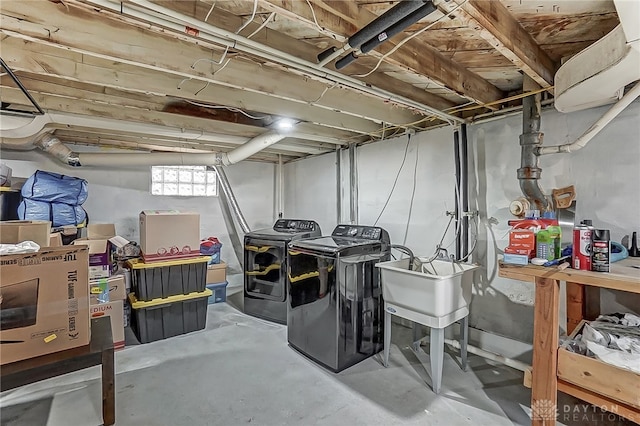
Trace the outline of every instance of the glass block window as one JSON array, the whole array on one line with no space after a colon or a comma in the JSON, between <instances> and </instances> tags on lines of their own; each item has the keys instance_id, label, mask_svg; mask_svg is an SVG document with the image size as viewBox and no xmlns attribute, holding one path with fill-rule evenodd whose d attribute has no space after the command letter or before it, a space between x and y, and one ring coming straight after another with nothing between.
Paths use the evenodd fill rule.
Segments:
<instances>
[{"instance_id":1,"label":"glass block window","mask_svg":"<svg viewBox=\"0 0 640 426\"><path fill-rule=\"evenodd\" d=\"M209 169L205 166L152 166L151 171L151 191L152 195L188 196L217 196L217 177L215 171Z\"/></svg>"}]
</instances>

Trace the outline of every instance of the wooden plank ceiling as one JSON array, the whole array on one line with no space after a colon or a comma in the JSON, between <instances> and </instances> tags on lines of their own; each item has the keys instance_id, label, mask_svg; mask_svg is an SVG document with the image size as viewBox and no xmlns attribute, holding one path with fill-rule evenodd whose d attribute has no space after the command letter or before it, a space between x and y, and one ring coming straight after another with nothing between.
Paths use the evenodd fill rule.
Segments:
<instances>
[{"instance_id":1,"label":"wooden plank ceiling","mask_svg":"<svg viewBox=\"0 0 640 426\"><path fill-rule=\"evenodd\" d=\"M113 2L109 0L3 0L0 6L1 55L42 108L50 112L85 115L230 136L221 140L171 137L153 132L135 134L102 129L97 119L94 127L53 126L57 135L67 143L94 144L146 150L191 152L228 151L248 139L272 129L281 117L293 118L298 124L287 138L252 158L266 161L287 160L328 152L340 146L384 138L445 123L437 112L467 118L515 105L501 100L522 93L523 74L531 77L552 96L554 74L562 60L574 55L612 30L619 22L612 1L538 0L464 0L434 1L438 9L366 54L358 53L358 59L337 72L333 61L321 69L316 55L331 47L342 48L349 37L399 2L376 0L202 0ZM5 73L0 78L3 106L24 104L24 97ZM232 41L236 33L242 37L240 44ZM347 79L336 78L338 72Z\"/></svg>"}]
</instances>

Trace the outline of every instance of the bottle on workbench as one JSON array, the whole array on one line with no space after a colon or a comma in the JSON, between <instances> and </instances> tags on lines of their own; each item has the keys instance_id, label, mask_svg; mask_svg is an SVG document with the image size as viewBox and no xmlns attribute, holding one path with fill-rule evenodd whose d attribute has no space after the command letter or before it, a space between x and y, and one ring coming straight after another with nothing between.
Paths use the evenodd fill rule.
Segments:
<instances>
[{"instance_id":1,"label":"bottle on workbench","mask_svg":"<svg viewBox=\"0 0 640 426\"><path fill-rule=\"evenodd\" d=\"M610 231L602 229L595 229L592 234L591 253L591 270L597 272L609 272L610 268L610 255L611 251L610 242Z\"/></svg>"}]
</instances>

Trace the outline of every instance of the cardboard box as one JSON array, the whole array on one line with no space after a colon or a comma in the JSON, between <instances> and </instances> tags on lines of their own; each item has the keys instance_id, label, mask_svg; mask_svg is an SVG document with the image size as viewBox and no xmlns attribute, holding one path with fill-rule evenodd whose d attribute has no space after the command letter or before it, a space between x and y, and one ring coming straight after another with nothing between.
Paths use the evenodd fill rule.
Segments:
<instances>
[{"instance_id":1,"label":"cardboard box","mask_svg":"<svg viewBox=\"0 0 640 426\"><path fill-rule=\"evenodd\" d=\"M7 244L16 244L28 240L33 241L42 247L48 247L50 243L51 222L47 221L42 221L17 220L13 221L4 221L0 222L0 243Z\"/></svg>"},{"instance_id":2,"label":"cardboard box","mask_svg":"<svg viewBox=\"0 0 640 426\"><path fill-rule=\"evenodd\" d=\"M0 287L2 314L0 325L0 338L2 342L0 365L89 344L90 339L89 324L88 248L84 246L66 246L55 248L47 248L36 253L8 255L0 257Z\"/></svg>"},{"instance_id":3,"label":"cardboard box","mask_svg":"<svg viewBox=\"0 0 640 426\"><path fill-rule=\"evenodd\" d=\"M51 247L60 247L63 245L62 238L62 234L58 232L50 234L49 245Z\"/></svg>"},{"instance_id":4,"label":"cardboard box","mask_svg":"<svg viewBox=\"0 0 640 426\"><path fill-rule=\"evenodd\" d=\"M90 304L92 305L100 303L99 297L105 292L107 296L107 301L125 300L127 296L125 285L125 277L122 273L108 278L103 278L96 280L89 280L89 286Z\"/></svg>"},{"instance_id":5,"label":"cardboard box","mask_svg":"<svg viewBox=\"0 0 640 426\"><path fill-rule=\"evenodd\" d=\"M221 283L226 281L226 263L221 261L221 263L208 265L207 270L206 283L209 284Z\"/></svg>"},{"instance_id":6,"label":"cardboard box","mask_svg":"<svg viewBox=\"0 0 640 426\"><path fill-rule=\"evenodd\" d=\"M90 316L92 319L104 316L110 317L113 340L114 345L114 349L119 349L124 348L125 344L124 327L124 317L123 300L117 300L106 303L102 303L90 306Z\"/></svg>"},{"instance_id":7,"label":"cardboard box","mask_svg":"<svg viewBox=\"0 0 640 426\"><path fill-rule=\"evenodd\" d=\"M143 260L147 262L199 256L200 238L200 218L198 213L189 212L145 210L141 212L139 217L140 229L140 244Z\"/></svg>"},{"instance_id":8,"label":"cardboard box","mask_svg":"<svg viewBox=\"0 0 640 426\"><path fill-rule=\"evenodd\" d=\"M87 227L87 239L94 240L107 240L115 236L116 236L115 225L113 224L89 224Z\"/></svg>"},{"instance_id":9,"label":"cardboard box","mask_svg":"<svg viewBox=\"0 0 640 426\"><path fill-rule=\"evenodd\" d=\"M75 240L71 243L77 245L81 244L88 245L90 254L89 263L90 267L89 269L90 279L106 278L110 276L113 262L112 252L122 244L130 243L125 239L115 235L115 224L91 224L87 226L87 238L83 238Z\"/></svg>"},{"instance_id":10,"label":"cardboard box","mask_svg":"<svg viewBox=\"0 0 640 426\"><path fill-rule=\"evenodd\" d=\"M100 240L77 239L72 242L73 245L86 245L89 249L89 278L92 279L106 278L110 276L111 263L111 259L109 241L104 239Z\"/></svg>"},{"instance_id":11,"label":"cardboard box","mask_svg":"<svg viewBox=\"0 0 640 426\"><path fill-rule=\"evenodd\" d=\"M520 249L535 250L536 246L536 241L534 232L530 230L514 229L509 232L509 247L516 249Z\"/></svg>"}]
</instances>

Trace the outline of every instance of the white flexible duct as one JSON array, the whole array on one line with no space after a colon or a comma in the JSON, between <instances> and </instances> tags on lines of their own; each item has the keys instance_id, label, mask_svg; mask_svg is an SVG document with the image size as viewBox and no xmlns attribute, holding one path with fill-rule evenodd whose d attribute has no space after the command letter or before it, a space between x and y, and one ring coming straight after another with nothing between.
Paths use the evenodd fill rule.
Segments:
<instances>
[{"instance_id":1,"label":"white flexible duct","mask_svg":"<svg viewBox=\"0 0 640 426\"><path fill-rule=\"evenodd\" d=\"M640 22L638 18L640 14L640 2L636 0L614 0L614 4L621 23L608 34L593 44L572 57L561 66L555 76L555 105L557 110L561 112L571 112L614 102L620 98L622 89L629 84L640 79Z\"/></svg>"},{"instance_id":2,"label":"white flexible duct","mask_svg":"<svg viewBox=\"0 0 640 426\"><path fill-rule=\"evenodd\" d=\"M66 164L76 167L82 166L115 167L128 167L162 165L204 165L208 166L219 165L230 165L235 164L253 155L283 139L286 135L271 131L257 136L232 151L225 153L111 153L78 153L71 150L57 138L47 134L35 144L44 151L54 156Z\"/></svg>"},{"instance_id":3,"label":"white flexible duct","mask_svg":"<svg viewBox=\"0 0 640 426\"><path fill-rule=\"evenodd\" d=\"M6 148L21 150L33 149L35 140L44 133L52 133L56 127L65 126L72 126L92 128L117 132L133 133L202 142L219 142L240 145L252 140L246 137L229 135L220 133L189 130L182 128L97 117L52 112L48 112L44 115L33 117L16 117L0 115L0 143ZM282 137L287 137L313 141L335 145L345 145L344 141L335 138L296 131L295 126Z\"/></svg>"},{"instance_id":4,"label":"white flexible duct","mask_svg":"<svg viewBox=\"0 0 640 426\"><path fill-rule=\"evenodd\" d=\"M62 113L49 112L44 115L33 118L28 124L12 128L5 128L5 122L8 126L12 125L3 119L0 123L2 133L0 141L4 146L11 148L18 147L25 144L25 140L29 137L28 143L32 149L34 137L44 132L51 132L56 125L92 128L122 132L135 133L180 139L241 144L248 142L248 138L244 137L228 135L218 133L186 130L182 128L120 120Z\"/></svg>"},{"instance_id":5,"label":"white flexible duct","mask_svg":"<svg viewBox=\"0 0 640 426\"><path fill-rule=\"evenodd\" d=\"M630 90L596 122L583 134L573 143L556 146L541 147L537 149L537 155L541 155L559 153L569 153L574 152L582 148L594 137L609 123L616 117L631 103L640 96L640 81Z\"/></svg>"},{"instance_id":6,"label":"white flexible duct","mask_svg":"<svg viewBox=\"0 0 640 426\"><path fill-rule=\"evenodd\" d=\"M147 10L138 10L125 3L118 2L115 4L109 0L89 0L86 2L120 13L130 14L155 24L185 32L185 25L200 32L198 37L214 42L214 43L273 61L324 80L328 80L359 91L422 111L432 114L448 122L464 122L464 119L440 111L434 108L379 88L373 87L366 83L338 72L323 68L316 64L262 44L247 38L214 26L154 3L144 0L130 0L129 3L134 4ZM175 23L181 25L176 28Z\"/></svg>"}]
</instances>

